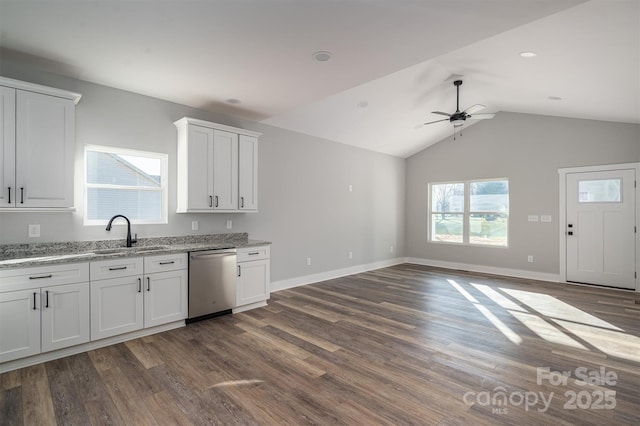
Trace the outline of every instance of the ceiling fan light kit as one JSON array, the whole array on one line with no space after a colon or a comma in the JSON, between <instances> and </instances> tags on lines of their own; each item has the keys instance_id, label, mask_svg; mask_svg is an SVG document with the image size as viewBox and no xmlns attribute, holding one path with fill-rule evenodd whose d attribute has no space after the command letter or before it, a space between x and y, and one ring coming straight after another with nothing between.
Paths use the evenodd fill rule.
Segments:
<instances>
[{"instance_id":1,"label":"ceiling fan light kit","mask_svg":"<svg viewBox=\"0 0 640 426\"><path fill-rule=\"evenodd\" d=\"M459 128L464 125L467 119L492 119L496 114L476 114L474 113L485 108L485 106L480 104L476 104L469 107L463 111L460 111L459 106L459 90L463 80L455 80L453 83L456 88L456 111L451 114L439 111L434 111L431 113L435 114L447 116L448 118L425 123L425 125L446 121L448 121L453 125L455 129Z\"/></svg>"}]
</instances>

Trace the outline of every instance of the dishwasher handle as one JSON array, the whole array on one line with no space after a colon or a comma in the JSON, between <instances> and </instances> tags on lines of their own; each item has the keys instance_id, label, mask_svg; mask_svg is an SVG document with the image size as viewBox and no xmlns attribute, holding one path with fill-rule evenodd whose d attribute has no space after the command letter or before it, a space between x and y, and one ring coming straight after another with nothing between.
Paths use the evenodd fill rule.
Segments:
<instances>
[{"instance_id":1,"label":"dishwasher handle","mask_svg":"<svg viewBox=\"0 0 640 426\"><path fill-rule=\"evenodd\" d=\"M223 257L232 256L236 256L236 252L223 252L221 253L213 253L195 254L191 254L190 259L193 260L207 259Z\"/></svg>"}]
</instances>

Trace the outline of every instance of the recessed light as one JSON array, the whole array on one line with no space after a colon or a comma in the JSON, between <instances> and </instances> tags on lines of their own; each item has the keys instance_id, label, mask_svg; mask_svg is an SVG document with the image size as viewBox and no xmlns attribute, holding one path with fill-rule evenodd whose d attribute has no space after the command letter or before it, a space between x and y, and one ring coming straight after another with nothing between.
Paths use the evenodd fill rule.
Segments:
<instances>
[{"instance_id":1,"label":"recessed light","mask_svg":"<svg viewBox=\"0 0 640 426\"><path fill-rule=\"evenodd\" d=\"M554 101L558 101L562 100L562 97L556 96L548 96L547 99Z\"/></svg>"},{"instance_id":2,"label":"recessed light","mask_svg":"<svg viewBox=\"0 0 640 426\"><path fill-rule=\"evenodd\" d=\"M524 58L532 58L537 56L538 55L534 52L528 51L524 51L526 52L521 52L519 55Z\"/></svg>"},{"instance_id":3,"label":"recessed light","mask_svg":"<svg viewBox=\"0 0 640 426\"><path fill-rule=\"evenodd\" d=\"M321 62L325 62L330 60L332 56L331 52L325 51L318 51L313 53L313 57L316 61Z\"/></svg>"},{"instance_id":4,"label":"recessed light","mask_svg":"<svg viewBox=\"0 0 640 426\"><path fill-rule=\"evenodd\" d=\"M357 104L357 106L360 108L365 108L370 104L366 101L362 101Z\"/></svg>"},{"instance_id":5,"label":"recessed light","mask_svg":"<svg viewBox=\"0 0 640 426\"><path fill-rule=\"evenodd\" d=\"M237 105L241 103L241 100L233 98L229 98L231 99L227 99L226 102L233 105Z\"/></svg>"}]
</instances>

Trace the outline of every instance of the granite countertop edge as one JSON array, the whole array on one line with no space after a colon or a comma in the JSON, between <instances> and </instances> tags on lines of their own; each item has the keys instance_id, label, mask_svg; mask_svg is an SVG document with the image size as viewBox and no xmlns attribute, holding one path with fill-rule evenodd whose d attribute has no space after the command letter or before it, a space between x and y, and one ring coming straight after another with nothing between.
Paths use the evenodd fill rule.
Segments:
<instances>
[{"instance_id":1,"label":"granite countertop edge","mask_svg":"<svg viewBox=\"0 0 640 426\"><path fill-rule=\"evenodd\" d=\"M124 247L124 243L120 244L119 240L73 243L44 244L40 247L32 245L25 245L3 246L13 248L15 255L12 255L11 249L2 250L0 245L0 270L16 268L24 268L71 263L79 263L101 261L120 258L156 256L197 251L223 249L238 249L271 245L270 241L256 240L250 240L245 232L239 234L227 234L211 235L206 238L175 237L163 238L151 238L139 241L140 245L129 248ZM108 249L109 253L94 253L94 252ZM29 251L30 247L38 247L31 250L37 254Z\"/></svg>"}]
</instances>

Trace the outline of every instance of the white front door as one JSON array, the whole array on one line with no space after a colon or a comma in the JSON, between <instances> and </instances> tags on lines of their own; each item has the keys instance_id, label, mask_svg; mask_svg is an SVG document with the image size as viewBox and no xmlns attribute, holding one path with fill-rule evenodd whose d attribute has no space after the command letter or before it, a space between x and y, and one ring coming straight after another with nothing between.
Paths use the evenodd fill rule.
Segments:
<instances>
[{"instance_id":1,"label":"white front door","mask_svg":"<svg viewBox=\"0 0 640 426\"><path fill-rule=\"evenodd\" d=\"M596 284L622 288L635 289L635 169L622 169L607 171L568 173L566 180L566 281Z\"/></svg>"}]
</instances>

